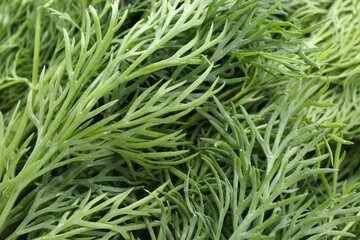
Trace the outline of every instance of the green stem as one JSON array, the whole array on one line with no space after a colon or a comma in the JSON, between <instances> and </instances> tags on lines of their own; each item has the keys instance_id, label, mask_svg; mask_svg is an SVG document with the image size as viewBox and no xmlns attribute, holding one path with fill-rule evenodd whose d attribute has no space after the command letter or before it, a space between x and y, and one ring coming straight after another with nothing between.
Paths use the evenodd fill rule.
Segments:
<instances>
[{"instance_id":1,"label":"green stem","mask_svg":"<svg viewBox=\"0 0 360 240\"><path fill-rule=\"evenodd\" d=\"M35 90L37 88L37 84L39 67L39 62L40 46L40 42L41 22L41 8L37 8L36 11L36 24L35 33L34 46L33 65L32 84L32 85Z\"/></svg>"}]
</instances>

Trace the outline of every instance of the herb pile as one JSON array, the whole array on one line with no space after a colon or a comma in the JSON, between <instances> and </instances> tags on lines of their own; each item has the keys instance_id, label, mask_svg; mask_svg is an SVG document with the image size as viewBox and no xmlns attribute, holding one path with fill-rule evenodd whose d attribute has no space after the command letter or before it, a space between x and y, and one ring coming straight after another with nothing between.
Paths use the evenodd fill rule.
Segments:
<instances>
[{"instance_id":1,"label":"herb pile","mask_svg":"<svg viewBox=\"0 0 360 240\"><path fill-rule=\"evenodd\" d=\"M0 168L0 239L79 239L254 239L346 239L360 237L359 148L360 126L360 2L351 0L291 1L263 0L67 0L2 0L0 4Z\"/></svg>"}]
</instances>

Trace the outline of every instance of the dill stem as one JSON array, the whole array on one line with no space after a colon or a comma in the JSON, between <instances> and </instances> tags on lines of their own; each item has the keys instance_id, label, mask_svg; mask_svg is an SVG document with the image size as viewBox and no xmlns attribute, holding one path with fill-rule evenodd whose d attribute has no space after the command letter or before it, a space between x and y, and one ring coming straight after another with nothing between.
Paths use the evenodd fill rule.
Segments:
<instances>
[{"instance_id":1,"label":"dill stem","mask_svg":"<svg viewBox=\"0 0 360 240\"><path fill-rule=\"evenodd\" d=\"M41 22L41 9L40 7L36 9L36 25L35 32L34 47L33 64L32 85L35 90L37 87L37 83L39 67L39 63L40 47L40 42Z\"/></svg>"}]
</instances>

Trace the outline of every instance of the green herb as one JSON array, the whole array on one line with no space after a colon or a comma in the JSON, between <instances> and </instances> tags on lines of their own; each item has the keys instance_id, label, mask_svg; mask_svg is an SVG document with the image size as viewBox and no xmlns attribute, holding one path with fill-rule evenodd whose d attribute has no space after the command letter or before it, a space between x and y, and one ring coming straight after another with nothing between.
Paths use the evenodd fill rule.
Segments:
<instances>
[{"instance_id":1,"label":"green herb","mask_svg":"<svg viewBox=\"0 0 360 240\"><path fill-rule=\"evenodd\" d=\"M356 145L359 135L357 119L359 90L356 81L357 71L356 56L359 13L357 1L321 1L315 6L319 14L307 15L314 4L301 1L210 0L112 0L79 0L61 1L5 0L0 3L0 100L0 239L297 239L342 239L359 236L360 204L357 152Z\"/></svg>"}]
</instances>

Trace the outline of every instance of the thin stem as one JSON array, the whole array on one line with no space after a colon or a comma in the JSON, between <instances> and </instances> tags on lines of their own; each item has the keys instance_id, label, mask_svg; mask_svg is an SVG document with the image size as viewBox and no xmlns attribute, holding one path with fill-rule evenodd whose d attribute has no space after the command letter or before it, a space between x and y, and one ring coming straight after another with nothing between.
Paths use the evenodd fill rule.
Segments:
<instances>
[{"instance_id":1,"label":"thin stem","mask_svg":"<svg viewBox=\"0 0 360 240\"><path fill-rule=\"evenodd\" d=\"M34 46L33 65L32 84L33 89L36 89L37 87L37 83L39 67L39 62L40 48L41 20L41 8L37 8L36 11L36 24L35 33Z\"/></svg>"}]
</instances>

